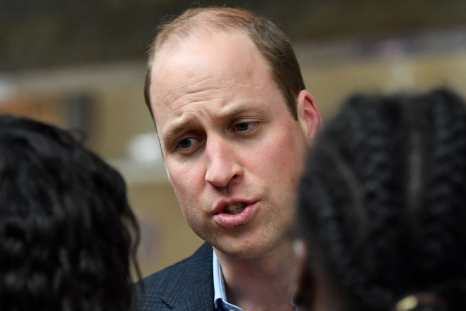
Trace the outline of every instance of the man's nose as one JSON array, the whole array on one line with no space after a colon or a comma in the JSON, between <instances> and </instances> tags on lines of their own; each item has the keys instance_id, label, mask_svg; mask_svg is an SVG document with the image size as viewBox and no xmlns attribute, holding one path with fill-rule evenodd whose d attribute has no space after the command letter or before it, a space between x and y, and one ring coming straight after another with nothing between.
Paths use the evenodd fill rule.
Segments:
<instances>
[{"instance_id":1,"label":"man's nose","mask_svg":"<svg viewBox=\"0 0 466 311\"><path fill-rule=\"evenodd\" d=\"M207 163L205 178L207 182L217 187L226 187L232 179L239 177L242 173L242 169L235 157L234 147L230 143L219 138L213 138L207 140L205 152Z\"/></svg>"}]
</instances>

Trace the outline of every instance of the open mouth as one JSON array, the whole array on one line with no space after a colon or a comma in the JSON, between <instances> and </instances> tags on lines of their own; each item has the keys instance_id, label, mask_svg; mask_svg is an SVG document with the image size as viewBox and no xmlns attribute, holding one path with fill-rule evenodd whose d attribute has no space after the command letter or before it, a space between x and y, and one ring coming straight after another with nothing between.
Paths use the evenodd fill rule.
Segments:
<instances>
[{"instance_id":1,"label":"open mouth","mask_svg":"<svg viewBox=\"0 0 466 311\"><path fill-rule=\"evenodd\" d=\"M246 206L246 204L244 203L234 203L236 204L231 204L226 207L224 211L225 214L234 215L242 212Z\"/></svg>"}]
</instances>

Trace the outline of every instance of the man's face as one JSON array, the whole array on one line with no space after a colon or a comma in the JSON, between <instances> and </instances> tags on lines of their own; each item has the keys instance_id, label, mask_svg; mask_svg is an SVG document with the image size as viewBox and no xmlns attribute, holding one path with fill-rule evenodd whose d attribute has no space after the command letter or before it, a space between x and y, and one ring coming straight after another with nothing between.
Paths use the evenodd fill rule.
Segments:
<instances>
[{"instance_id":1,"label":"man's face","mask_svg":"<svg viewBox=\"0 0 466 311\"><path fill-rule=\"evenodd\" d=\"M306 144L306 137L302 128L291 116L281 92L272 79L265 63L249 39L243 34L218 32L208 36L197 36L185 39L175 46L165 46L158 52L153 66L150 93L156 123L167 170L185 218L194 232L217 249L228 255L244 258L259 256L273 250L284 241L283 236L294 216L295 188L303 167Z\"/></svg>"}]
</instances>

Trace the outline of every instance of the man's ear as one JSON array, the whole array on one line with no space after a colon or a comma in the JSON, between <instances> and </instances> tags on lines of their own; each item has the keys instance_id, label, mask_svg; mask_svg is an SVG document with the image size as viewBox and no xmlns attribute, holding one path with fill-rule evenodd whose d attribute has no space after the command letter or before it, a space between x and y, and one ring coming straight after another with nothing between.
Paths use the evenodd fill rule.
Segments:
<instances>
[{"instance_id":1,"label":"man's ear","mask_svg":"<svg viewBox=\"0 0 466 311\"><path fill-rule=\"evenodd\" d=\"M296 284L296 288L292 298L292 301L295 306L301 306L300 311L304 306L304 310L310 310L314 303L315 297L315 279L313 274L308 266L308 260L307 249L304 241L300 239L293 242L293 249L296 257L298 261L298 275Z\"/></svg>"},{"instance_id":2,"label":"man's ear","mask_svg":"<svg viewBox=\"0 0 466 311\"><path fill-rule=\"evenodd\" d=\"M299 122L307 141L308 145L312 145L319 131L322 127L322 119L319 111L311 94L307 90L303 90L298 94L297 103L297 112L298 122Z\"/></svg>"}]
</instances>

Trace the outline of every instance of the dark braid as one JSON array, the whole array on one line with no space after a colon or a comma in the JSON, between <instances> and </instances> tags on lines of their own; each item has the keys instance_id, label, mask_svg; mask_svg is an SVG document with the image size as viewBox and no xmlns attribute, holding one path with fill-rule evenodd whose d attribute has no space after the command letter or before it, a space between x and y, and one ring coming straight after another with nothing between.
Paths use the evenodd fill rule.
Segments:
<instances>
[{"instance_id":1,"label":"dark braid","mask_svg":"<svg viewBox=\"0 0 466 311\"><path fill-rule=\"evenodd\" d=\"M311 246L311 252L319 253L331 277L340 287L340 292L346 298L348 310L389 310L398 300L412 293L432 290L436 291L451 302L454 297L446 297L456 289L462 287L466 276L466 236L462 224L466 223L465 211L462 205L466 200L466 113L461 99L448 91L440 90L424 95L416 96L402 95L390 97L361 95L350 98L340 113L327 126L310 156L308 167L301 184L298 217L301 232ZM463 296L450 310L464 308L466 300Z\"/></svg>"},{"instance_id":2,"label":"dark braid","mask_svg":"<svg viewBox=\"0 0 466 311\"><path fill-rule=\"evenodd\" d=\"M466 217L465 213L466 195L466 119L462 100L453 94L443 91L439 91L432 94L431 98L423 98L428 104L428 122L426 130L430 134L426 136L425 171L425 198L424 207L419 213L422 230L420 234L422 242L417 264L419 269L417 278L420 282L419 287L423 284L437 284L438 290L443 291L451 286L450 282L455 279L465 289L466 263L466 232L464 228ZM423 272L432 271L428 274Z\"/></svg>"}]
</instances>

